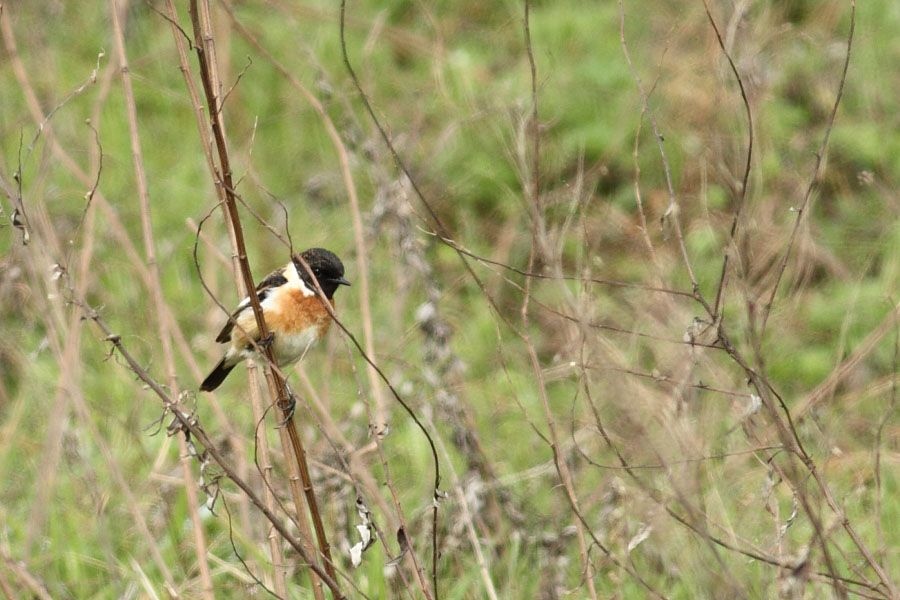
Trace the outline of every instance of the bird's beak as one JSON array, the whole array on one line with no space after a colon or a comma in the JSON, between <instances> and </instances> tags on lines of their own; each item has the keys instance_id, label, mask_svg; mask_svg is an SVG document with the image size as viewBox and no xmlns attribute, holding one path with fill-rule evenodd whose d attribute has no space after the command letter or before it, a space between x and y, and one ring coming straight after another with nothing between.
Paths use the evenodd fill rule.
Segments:
<instances>
[{"instance_id":1,"label":"bird's beak","mask_svg":"<svg viewBox=\"0 0 900 600\"><path fill-rule=\"evenodd\" d=\"M341 278L333 280L336 284L342 285L351 286L351 284L348 280L343 277L341 277Z\"/></svg>"}]
</instances>

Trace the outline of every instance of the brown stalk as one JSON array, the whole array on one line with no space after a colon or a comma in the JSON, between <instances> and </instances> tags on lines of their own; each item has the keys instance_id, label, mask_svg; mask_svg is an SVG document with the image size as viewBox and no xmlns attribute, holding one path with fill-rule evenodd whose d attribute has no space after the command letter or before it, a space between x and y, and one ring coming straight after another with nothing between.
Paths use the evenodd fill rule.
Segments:
<instances>
[{"instance_id":1,"label":"brown stalk","mask_svg":"<svg viewBox=\"0 0 900 600\"><path fill-rule=\"evenodd\" d=\"M892 359L893 375L891 376L890 399L876 430L874 445L875 515L875 523L876 531L880 540L881 552L881 557L884 561L884 551L887 547L884 539L882 505L883 499L881 467L882 459L882 440L885 427L896 414L898 391L898 376L900 376L900 323L895 323L894 334L893 355Z\"/></svg>"},{"instance_id":2,"label":"brown stalk","mask_svg":"<svg viewBox=\"0 0 900 600\"><path fill-rule=\"evenodd\" d=\"M186 34L178 23L178 16L172 0L166 0L166 17L170 24L179 59L179 65L190 97L203 152L226 222L228 218L224 186L220 185L202 102L191 73L185 41ZM270 525L266 535L273 567L273 584L277 593L286 598L286 565L280 541L274 527ZM263 497L267 509L274 512L276 505L276 498L268 482L271 478L271 462L268 437L264 435L257 438L257 451L262 470L260 474L264 482ZM257 366L251 362L247 367L249 396L254 422L260 422L264 409L260 392ZM227 228L233 252L231 264L234 280L240 295L247 295L248 291L240 274L240 266L237 259L238 254L233 229ZM297 511L301 538L311 552L311 534L307 522L299 518L302 505L297 503L302 497L291 487ZM202 235L199 226L194 226L197 238L207 240ZM246 452L240 445L241 465L245 465L244 457ZM200 378L199 369L195 368L195 377ZM245 467L240 474L245 477L248 471Z\"/></svg>"},{"instance_id":3,"label":"brown stalk","mask_svg":"<svg viewBox=\"0 0 900 600\"><path fill-rule=\"evenodd\" d=\"M617 468L625 471L634 482L646 493L649 498L665 510L668 515L681 525L718 546L770 565L792 570L797 568L796 562L789 560L782 560L771 556L759 550L743 548L735 543L714 536L701 524L695 523L696 519L689 519L678 512L667 502L660 492L644 481L635 471L642 469L668 468L673 463L652 465L636 465L629 463L607 431L591 394L586 374L582 377L586 401L594 418L595 424L605 443L613 452L620 466L600 465L589 459L581 452L591 465L603 469ZM838 576L840 582L861 586L874 591L877 587L869 583ZM830 573L816 572L817 576L834 583L835 579ZM783 446L753 448L752 452L769 451Z\"/></svg>"},{"instance_id":4,"label":"brown stalk","mask_svg":"<svg viewBox=\"0 0 900 600\"><path fill-rule=\"evenodd\" d=\"M228 211L225 205L226 197L224 186L220 182L214 159L202 102L192 76L185 44L187 35L178 22L178 16L172 0L166 0L166 14L161 14L170 24L179 59L179 65L190 97L202 148L226 222L228 221ZM287 589L286 576L287 568L278 535L274 526L269 526L266 535L273 566L273 580L276 593L284 597ZM263 480L263 498L267 509L274 512L277 500L270 484L272 464L267 435L257 437L257 452L261 467L260 475ZM258 368L251 361L247 366L250 402L254 421L259 423L265 413L258 383ZM241 276L234 230L227 228L233 251L232 260L234 279L240 295L247 295L247 289ZM301 518L297 521L302 540L308 551L312 553L311 534L306 520ZM239 474L245 478L248 472L243 441L236 433L233 438L240 442L237 448L240 455ZM296 476L292 476L291 490L297 509L297 516L301 514L302 496L296 484ZM185 341L182 353L187 353L195 377L201 377L200 371ZM198 239L206 240L198 226L191 225ZM314 586L314 592L318 599L322 594L320 586ZM244 514L246 503L242 501L242 514Z\"/></svg>"},{"instance_id":5,"label":"brown stalk","mask_svg":"<svg viewBox=\"0 0 900 600\"><path fill-rule=\"evenodd\" d=\"M130 483L126 478L117 456L108 445L92 418L91 411L80 392L76 380L70 377L66 384L70 386L68 391L79 418L88 429L89 437L95 443L102 454L125 505L131 513L138 531L145 541L151 557L162 575L168 593L174 598L179 597L172 574L141 511L140 505ZM60 247L59 241L48 217L41 206L36 206L32 221L35 227L35 243L30 246L35 249L27 262L31 269L33 279L40 287L54 261L48 253ZM63 318L62 300L54 287L42 295L51 299L46 315L45 322L51 334L48 338L57 361L65 370L68 359L61 340L71 337L77 337L77 329L81 327L81 318L74 320L77 326L75 330L65 330L66 322ZM81 264L86 269L89 264L88 260L92 251L94 237L92 229L85 229L85 245L82 251ZM88 218L86 225L92 225L92 218ZM61 265L65 273L67 265ZM84 290L88 284L82 284Z\"/></svg>"},{"instance_id":6,"label":"brown stalk","mask_svg":"<svg viewBox=\"0 0 900 600\"><path fill-rule=\"evenodd\" d=\"M405 519L401 511L399 520L392 517L389 505L378 489L380 484L376 482L370 470L366 468L363 457L373 446L377 447L377 442L367 444L364 448L357 450L337 427L303 368L300 364L298 369L302 384L306 390L307 407L311 414L317 418L317 425L334 452L342 469L336 469L328 465L319 464L320 467L344 478L352 484L358 498L364 498L375 502L386 520L388 531L406 530ZM383 546L390 558L390 543L383 526L379 526L376 520L372 524ZM404 586L408 589L410 585L404 571L397 569ZM385 470L384 477L385 484L390 488L393 484L389 470ZM413 561L413 569L418 568L417 564ZM410 548L410 558L415 550ZM361 386L358 393L362 396ZM353 369L355 377L357 372Z\"/></svg>"},{"instance_id":7,"label":"brown stalk","mask_svg":"<svg viewBox=\"0 0 900 600\"><path fill-rule=\"evenodd\" d=\"M358 195L351 171L349 153L334 123L317 97L310 92L303 83L280 62L259 42L258 37L238 20L229 1L223 0L222 6L238 33L249 43L296 89L317 114L337 154L342 177L350 205L354 235L357 265L356 277L359 284L359 302L364 344L367 354L374 357L374 332L372 322L369 284L368 253L365 245L363 227ZM375 370L367 365L366 371L370 389L375 401L375 423L376 431L383 431L388 422L388 413L387 404L382 385Z\"/></svg>"},{"instance_id":8,"label":"brown stalk","mask_svg":"<svg viewBox=\"0 0 900 600\"><path fill-rule=\"evenodd\" d=\"M165 314L165 305L162 294L162 287L157 260L151 214L150 197L139 132L135 99L131 79L118 0L110 0L110 10L115 48L121 73L130 138L131 149L139 202L146 263L150 279L150 294L155 310L167 381L171 393L175 398L179 398L179 387L169 324ZM213 583L207 558L207 547L203 524L199 512L199 501L187 444L183 436L178 436L181 465L188 510L192 522L196 557L200 574L202 596L208 600L215 598Z\"/></svg>"},{"instance_id":9,"label":"brown stalk","mask_svg":"<svg viewBox=\"0 0 900 600\"><path fill-rule=\"evenodd\" d=\"M208 22L201 23L200 10L208 14L208 3L204 1L199 10L197 0L190 0L190 11L194 32L202 83L208 106L210 122L218 155L219 173L219 183L224 187L225 201L235 242L241 274L257 324L261 339L268 339L269 333L257 295L253 291L255 287L247 257L242 226L238 215L229 159L222 124L222 118L218 95L212 74L216 69L214 52L210 53L212 37ZM283 377L271 367L275 363L271 345L266 345L264 352L267 362L265 373L271 396L279 408L286 423L280 431L285 448L285 456L291 466L291 489L296 492L295 467L303 486L309 512L312 518L320 551L325 563L325 571L336 586L336 573L311 479L304 449L290 412L290 402ZM313 590L317 597L321 595L321 584L313 576ZM299 522L305 522L300 515L302 503L295 499ZM342 597L338 587L334 587L335 594ZM292 452L294 460L290 460Z\"/></svg>"},{"instance_id":10,"label":"brown stalk","mask_svg":"<svg viewBox=\"0 0 900 600\"><path fill-rule=\"evenodd\" d=\"M54 157L83 185L91 190L91 200L103 213L108 222L108 230L119 245L123 249L130 264L134 266L146 288L150 290L150 277L142 257L130 237L117 212L102 192L96 186L95 177L84 170L61 145L56 138L51 122L47 119L28 76L28 71L20 57L10 19L7 11L0 11L0 34L9 57L13 72L25 98L26 104L34 122L38 127L42 136L46 141ZM226 429L233 431L226 414L218 403L213 400L212 405L217 417ZM166 310L171 322L175 322L171 309L166 305Z\"/></svg>"},{"instance_id":11,"label":"brown stalk","mask_svg":"<svg viewBox=\"0 0 900 600\"><path fill-rule=\"evenodd\" d=\"M349 464L347 469L352 479L361 487L367 491L367 496L376 503L383 515L387 518L391 530L396 530L398 522L390 516L390 506L379 491L379 485L371 471L366 468L361 450L357 450L340 429L331 414L326 403L321 399L318 392L313 385L303 366L299 365L297 369L300 380L306 392L305 397L308 401L310 412L316 415L319 425L326 436L346 454Z\"/></svg>"},{"instance_id":12,"label":"brown stalk","mask_svg":"<svg viewBox=\"0 0 900 600\"><path fill-rule=\"evenodd\" d=\"M878 562L858 534L834 496L812 457L805 449L790 413L782 398L775 390L764 374L762 367L759 373L750 366L725 333L724 327L720 322L719 329L719 337L729 354L744 371L759 395L771 416L784 445L799 457L805 467L816 483L828 506L839 519L841 525L869 565L892 596L897 595L892 579ZM823 549L823 554L835 581L840 581L831 566L825 538L817 518L814 513L803 483L803 478L793 467L791 462L791 471L787 480L791 482L794 491L800 500L816 532ZM760 365L764 365L759 339L755 337L753 347L756 362ZM780 417L775 406L775 399L785 415L784 420Z\"/></svg>"},{"instance_id":13,"label":"brown stalk","mask_svg":"<svg viewBox=\"0 0 900 600\"><path fill-rule=\"evenodd\" d=\"M113 332L95 309L85 303L79 302L84 316L94 322L104 334L105 338L126 361L130 370L143 381L159 397L167 411L170 411L183 430L199 441L203 448L225 473L244 493L255 507L260 511L279 533L283 539L293 547L315 573L332 591L336 598L345 598L335 580L319 566L314 555L308 553L302 542L293 536L286 525L267 507L262 499L248 483L242 479L209 438L194 416L184 414L176 401L172 400L165 390L137 361L123 344L120 336Z\"/></svg>"},{"instance_id":14,"label":"brown stalk","mask_svg":"<svg viewBox=\"0 0 900 600\"><path fill-rule=\"evenodd\" d=\"M173 33L178 50L181 67L190 94L204 153L226 221L229 222L229 213L226 205L227 194L217 171L203 115L203 107L192 78L183 41L179 34L183 32L177 22L177 14L170 0L167 7L169 12L168 20L173 27ZM308 521L302 517L304 498L299 482L300 477L289 452L286 455L290 473L289 486L296 508L298 518L295 522L299 529L302 541L306 546L308 553L314 555L311 532ZM277 499L268 482L267 467L271 465L267 438L262 436L257 447L262 464L260 476L264 479L264 498L270 511L274 509ZM270 528L267 536L269 543L272 562L276 565L274 575L276 589L286 587L284 568L284 559L280 544ZM257 367L252 361L247 368L251 405L255 416L264 414L262 399L259 392ZM233 251L233 260L235 283L241 295L247 294L247 287L241 273L238 248L234 228L228 228ZM311 579L314 596L319 600L323 598L321 586L313 573ZM289 448L291 443L283 428L279 431L284 447ZM221 118L221 109L211 111L217 118ZM199 226L196 232L199 240L200 232Z\"/></svg>"},{"instance_id":15,"label":"brown stalk","mask_svg":"<svg viewBox=\"0 0 900 600\"><path fill-rule=\"evenodd\" d=\"M73 369L76 348L74 344L80 339L80 319L76 310L68 323L73 326L65 330L62 308L57 302L51 302L51 311L48 315L47 324L56 335L50 336L51 345L62 368L65 386L75 402L76 411L81 420L91 429L92 435L103 455L133 517L166 583L166 588L173 597L177 597L177 592L170 572L148 527L134 495L119 466L116 456L105 443L91 418L90 411L80 393ZM29 106L39 125L39 131L51 140L51 147L66 157L65 153L53 140L50 130L49 117L40 118L41 111L17 53L11 25L6 14L0 11L0 26L6 47L12 58L15 73L23 87ZM95 178L82 173L90 188L85 195L87 205L82 219L85 226L85 245L82 250L78 273L87 274L93 249L94 237L92 231L94 213L91 202L98 193L97 188L102 161L102 153L98 141L97 153L92 151L92 161L96 163L97 174ZM61 246L46 214L39 206L37 224L41 227L42 239L38 248L46 251L49 246L55 254L61 254ZM106 96L111 77L104 77L104 84L94 113L99 114L99 108ZM73 343L64 350L57 342L60 333L65 333L65 340ZM38 281L42 280L46 269L38 269L35 275ZM78 284L78 290L87 290L88 278ZM17 181L21 190L21 174L17 174ZM63 262L62 267L65 274L68 266ZM48 257L48 266L54 261ZM34 267L33 261L28 262Z\"/></svg>"},{"instance_id":16,"label":"brown stalk","mask_svg":"<svg viewBox=\"0 0 900 600\"><path fill-rule=\"evenodd\" d=\"M224 458L221 453L212 443L194 416L185 414L178 403L172 400L160 384L154 380L129 352L118 335L113 334L105 322L96 311L85 303L82 298L75 295L75 288L69 287L70 299L80 310L83 318L94 321L105 334L106 338L127 362L131 371L147 384L152 391L160 397L167 412L171 411L183 430L194 436L214 460L273 525L279 533L308 563L312 557L273 512L267 509L257 494ZM96 441L125 500L125 504L130 508L139 530L147 540L150 551L166 580L169 593L174 597L178 597L167 567L139 510L139 505L119 467L116 456L105 443L99 431L90 419L90 410L80 397L76 396L76 407L90 429L91 438ZM46 230L45 238L52 246L55 235L47 219L40 218L42 231ZM317 565L310 566L333 591L337 584ZM58 356L61 349L55 341L60 335L54 334L49 338ZM335 598L344 598L336 593ZM40 274L47 269L39 269Z\"/></svg>"},{"instance_id":17,"label":"brown stalk","mask_svg":"<svg viewBox=\"0 0 900 600\"><path fill-rule=\"evenodd\" d=\"M720 321L717 328L718 337L722 345L736 363L744 370L763 399L768 412L778 427L786 447L799 452L804 458L804 463L813 475L827 499L831 495L821 478L817 475L814 465L802 449L802 444L790 415L783 401L775 393L785 418L778 413L773 402L771 386L750 367L730 342ZM345 64L370 116L376 124L383 139L400 169L409 177L409 170L393 146L385 130L381 125L366 95L362 89L347 56L343 27L343 19L345 2L342 2L341 39L342 52ZM680 234L681 229L677 221L677 205L673 204L674 196L667 161L658 130L654 127L658 145L660 149L666 174L670 197L670 207L676 218L675 229ZM440 237L443 241L449 238L443 225L432 208L419 189L414 179L410 178L413 189L435 222ZM842 516L842 523L867 560L876 571L880 571L880 566L871 562L870 555L864 548L846 518ZM824 542L823 531L810 503L804 501L803 506L815 530L819 541ZM702 296L696 284L696 280L692 277L694 285L694 299L711 315L716 314L712 307ZM840 578L836 577L828 553L827 547L823 542L823 552L829 567L829 578L835 582L835 589L840 590ZM458 249L454 248L469 273L484 292L484 287ZM679 244L688 272L693 274L683 241L683 237L679 235ZM802 493L802 486L795 477L793 488L796 493ZM646 103L646 95L639 84L642 95L642 100ZM836 508L832 498L829 504ZM496 313L503 319L502 314Z\"/></svg>"},{"instance_id":18,"label":"brown stalk","mask_svg":"<svg viewBox=\"0 0 900 600\"><path fill-rule=\"evenodd\" d=\"M718 323L718 340L732 358L746 373L756 389L773 420L786 447L797 453L815 480L832 510L840 517L846 531L887 588L892 589L890 581L843 514L810 457L805 451L790 414L780 397L776 395L767 380L750 367L727 337L721 319ZM820 523L798 478L799 474L795 473L789 479L793 481L792 486L815 530L817 539L821 543L824 557L829 568L830 576L838 592L844 588L834 570ZM696 299L706 310L709 315L716 319L717 311L712 309L695 287ZM784 421L779 415L774 405L773 394L777 399L785 415ZM849 56L848 52L839 90L838 99L843 88ZM754 345L758 364L763 364L757 340ZM838 103L833 108L830 124L824 140L827 141ZM852 39L855 10L855 4L851 18L851 27L848 50ZM816 174L822 159L820 151L816 167ZM789 249L794 238L793 233ZM760 336L753 336L758 340Z\"/></svg>"},{"instance_id":19,"label":"brown stalk","mask_svg":"<svg viewBox=\"0 0 900 600\"><path fill-rule=\"evenodd\" d=\"M879 325L875 327L857 347L830 373L826 379L807 395L793 411L794 416L798 422L802 421L810 411L823 401L830 397L840 384L847 379L862 362L868 356L875 350L881 341L897 324L900 314L900 304L895 304Z\"/></svg>"},{"instance_id":20,"label":"brown stalk","mask_svg":"<svg viewBox=\"0 0 900 600\"><path fill-rule=\"evenodd\" d=\"M166 0L166 14L160 13L170 24L179 60L179 66L190 97L204 157L213 180L213 187L222 206L223 215L227 221L227 211L224 206L224 191L217 183L217 175L202 102L200 98L192 75L186 46L187 34L181 27L178 21L178 15L172 0ZM244 478L248 478L249 468L246 458L247 452L243 438L236 432L227 419L223 417L222 421L227 427L237 451L239 472ZM261 404L258 382L258 372L255 364L248 364L247 371L251 404ZM200 370L186 340L181 336L175 336L183 354L192 366L195 378L201 378ZM235 283L241 296L246 295L239 273L239 267L235 252L232 258L231 267ZM249 507L242 498L240 510L242 517L247 516ZM280 564L284 560L275 560L280 556L281 550L280 545L277 551L273 550L273 563ZM233 248L234 244L233 233L230 228L226 228ZM212 404L217 413L221 412L220 404L214 400ZM176 323L172 329L178 334L182 333ZM274 504L269 504L269 508L274 511Z\"/></svg>"},{"instance_id":21,"label":"brown stalk","mask_svg":"<svg viewBox=\"0 0 900 600\"><path fill-rule=\"evenodd\" d=\"M346 42L346 0L341 0L340 11L340 40L342 56L345 66L370 118L371 118L397 166L407 178L413 191L426 210L433 221L438 239L455 251L467 273L473 279L490 306L495 315L521 338L521 333L504 315L467 259L467 254L456 245L450 242L452 236L424 194L391 140L386 130L377 116L370 100L363 88L349 58ZM581 525L591 536L594 542L612 560L622 567L645 587L650 587L629 566L618 561L594 535L580 511L573 510ZM440 481L439 473L436 468L435 491ZM435 505L435 523L437 509ZM433 578L437 578L434 571Z\"/></svg>"},{"instance_id":22,"label":"brown stalk","mask_svg":"<svg viewBox=\"0 0 900 600\"><path fill-rule=\"evenodd\" d=\"M65 345L59 365L60 372L53 405L49 412L46 441L38 472L36 498L29 516L24 545L26 556L30 549L35 535L44 527L55 484L62 447L62 436L64 432L64 423L69 412L69 394L80 393L80 371L77 367L81 336L80 318L76 310L69 314L66 327ZM90 281L88 268L93 254L93 236L85 234L86 243L80 254L78 272L80 292L84 293ZM108 93L114 71L113 64L109 63L103 74L94 113L96 117ZM95 213L89 200L82 217L82 224L87 232L92 230ZM24 214L24 207L18 194L8 190L15 206ZM103 160L95 150L92 154L92 161L98 164L95 170L99 174ZM96 78L96 69L86 83L78 89L83 89ZM52 112L60 110L67 101L63 100ZM77 96L77 90L67 95L67 100ZM26 228L31 228L26 216ZM42 123L49 122L49 115ZM59 241L55 240L57 252ZM92 196L91 191L85 196Z\"/></svg>"},{"instance_id":23,"label":"brown stalk","mask_svg":"<svg viewBox=\"0 0 900 600\"><path fill-rule=\"evenodd\" d=\"M273 583L276 593L283 598L287 598L287 565L283 553L281 540L275 528L270 524L266 533L271 558L273 566ZM276 497L272 487L273 483L273 466L271 458L268 437L264 431L262 435L256 435L256 448L260 469L260 475L263 481L263 499L268 509L273 510L276 504ZM251 394L251 406L254 423L262 423L265 418L265 409L257 386L258 382L255 377L251 383L257 391ZM299 507L297 507L297 518L302 519Z\"/></svg>"},{"instance_id":24,"label":"brown stalk","mask_svg":"<svg viewBox=\"0 0 900 600\"><path fill-rule=\"evenodd\" d=\"M25 545L26 551L30 546L30 540L38 525L42 527L50 501L52 483L48 484L46 480L55 477L62 444L62 424L57 422L65 419L69 412L68 405L70 395L81 393L80 375L82 370L78 368L78 356L81 346L81 320L78 311L71 311L65 330L65 345L59 359L60 374L54 406L50 411L50 422L48 426L48 442L51 446L46 457L41 462L39 481L43 481L44 485L38 491L29 520L29 526ZM96 189L96 185L85 194L87 202L80 227L84 242L79 257L76 274L76 293L84 295L92 280L90 270L94 247L94 226L96 211L90 199ZM105 71L95 106L93 123L99 121L98 116L108 94L115 67L111 62ZM91 161L96 165L93 170L98 174L97 183L102 169L102 151L98 144L92 152ZM57 250L59 241L55 240Z\"/></svg>"}]
</instances>

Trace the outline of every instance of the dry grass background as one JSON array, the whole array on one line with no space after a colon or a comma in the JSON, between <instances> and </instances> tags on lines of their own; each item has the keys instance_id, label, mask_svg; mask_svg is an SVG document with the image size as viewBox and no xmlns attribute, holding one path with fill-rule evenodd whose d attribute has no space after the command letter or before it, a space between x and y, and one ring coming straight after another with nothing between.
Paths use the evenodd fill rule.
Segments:
<instances>
[{"instance_id":1,"label":"dry grass background","mask_svg":"<svg viewBox=\"0 0 900 600\"><path fill-rule=\"evenodd\" d=\"M0 592L8 598L332 597L288 428L280 428L266 367L237 372L215 396L194 393L217 351L211 334L241 295L229 214L219 206L233 195L255 278L286 261L289 247L327 246L344 258L353 287L338 294L339 329L287 377L299 400L294 424L307 456L323 531L331 545L337 586L349 598L743 598L898 597L900 530L897 417L900 134L900 4L878 0L857 6L847 80L842 75L854 7L849 2L711 2L636 3L349 2L345 41L355 80L343 60L336 3L247 0L199 4L197 36L185 2L3 2L2 4L0 80L0 218ZM194 44L210 55L234 182L224 187ZM376 539L354 569L350 556L364 529ZM746 172L749 132L742 87L752 119L752 155ZM322 566L313 576L300 551ZM436 494L433 449L442 473Z\"/></svg>"}]
</instances>

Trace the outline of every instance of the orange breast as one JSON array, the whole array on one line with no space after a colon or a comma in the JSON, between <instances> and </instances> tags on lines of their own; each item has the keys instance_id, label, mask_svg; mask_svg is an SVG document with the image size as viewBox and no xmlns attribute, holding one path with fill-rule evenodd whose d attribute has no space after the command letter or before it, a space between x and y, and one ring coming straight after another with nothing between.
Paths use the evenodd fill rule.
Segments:
<instances>
[{"instance_id":1,"label":"orange breast","mask_svg":"<svg viewBox=\"0 0 900 600\"><path fill-rule=\"evenodd\" d=\"M305 296L300 289L287 289L280 293L276 301L276 310L266 317L267 325L273 330L289 334L298 333L312 326L318 327L318 337L324 336L330 326L331 320L329 313L318 296Z\"/></svg>"}]
</instances>

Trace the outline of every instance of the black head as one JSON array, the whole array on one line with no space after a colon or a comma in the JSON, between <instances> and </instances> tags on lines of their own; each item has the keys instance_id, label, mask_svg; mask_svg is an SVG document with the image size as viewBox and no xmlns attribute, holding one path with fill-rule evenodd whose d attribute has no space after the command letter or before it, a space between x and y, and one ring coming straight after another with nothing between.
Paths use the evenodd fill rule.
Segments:
<instances>
[{"instance_id":1,"label":"black head","mask_svg":"<svg viewBox=\"0 0 900 600\"><path fill-rule=\"evenodd\" d=\"M344 267L340 259L334 254L328 250L320 248L310 248L299 255L309 266L327 298L331 298L340 285L351 285L344 277ZM298 273L309 289L315 291L316 287L299 257L295 256L293 260Z\"/></svg>"}]
</instances>

